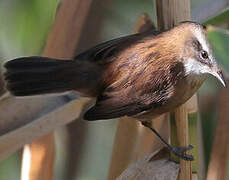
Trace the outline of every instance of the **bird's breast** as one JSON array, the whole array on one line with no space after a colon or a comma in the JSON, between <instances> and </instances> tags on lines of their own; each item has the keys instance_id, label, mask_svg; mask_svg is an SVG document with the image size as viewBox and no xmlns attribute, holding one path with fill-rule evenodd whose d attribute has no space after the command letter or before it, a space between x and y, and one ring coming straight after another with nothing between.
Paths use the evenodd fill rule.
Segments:
<instances>
[{"instance_id":1,"label":"bird's breast","mask_svg":"<svg viewBox=\"0 0 229 180\"><path fill-rule=\"evenodd\" d=\"M198 77L189 77L187 76L177 82L177 84L173 87L174 89L172 95L168 100L166 103L161 106L156 108L152 108L152 109L146 112L143 112L135 116L136 117L142 121L143 121L158 117L159 116L164 113L168 112L172 112L176 108L183 104L195 94L202 84L206 78L206 76Z\"/></svg>"}]
</instances>

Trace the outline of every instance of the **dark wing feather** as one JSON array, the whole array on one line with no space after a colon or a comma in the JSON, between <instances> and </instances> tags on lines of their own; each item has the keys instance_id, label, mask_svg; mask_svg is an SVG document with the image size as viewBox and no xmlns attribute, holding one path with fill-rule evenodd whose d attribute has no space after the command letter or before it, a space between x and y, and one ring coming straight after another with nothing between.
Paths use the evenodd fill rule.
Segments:
<instances>
[{"instance_id":1,"label":"dark wing feather","mask_svg":"<svg viewBox=\"0 0 229 180\"><path fill-rule=\"evenodd\" d=\"M162 95L160 93L163 89L165 83L164 79L166 78L161 78L161 79L154 89L150 86L146 88L142 87L138 88L133 84L127 88L123 88L119 89L119 87L115 88L110 87L106 88L103 94L97 98L97 101L94 107L93 107L87 111L84 117L85 120L94 120L107 119L116 118L124 116L134 116L140 113L146 112L152 109L152 108L156 108L166 103L167 101L168 93L171 93L171 91ZM163 72L158 74L164 75L165 73ZM160 79L158 76L155 76L156 79Z\"/></svg>"},{"instance_id":2,"label":"dark wing feather","mask_svg":"<svg viewBox=\"0 0 229 180\"><path fill-rule=\"evenodd\" d=\"M92 120L109 119L116 118L124 116L134 116L140 113L147 112L153 108L155 108L159 107L167 102L168 93L163 96L160 95L160 93L148 92L144 92L144 90L137 92L132 92L132 87L130 87L126 89L121 90L123 91L122 92L116 91L115 89L111 92L110 93L110 88L108 93L105 89L105 93L99 97L98 98L96 104L92 108L87 111L84 117L85 120ZM136 97L133 93L137 93ZM132 94L133 96L130 95Z\"/></svg>"},{"instance_id":3,"label":"dark wing feather","mask_svg":"<svg viewBox=\"0 0 229 180\"><path fill-rule=\"evenodd\" d=\"M97 100L95 106L88 110L84 116L85 120L95 120L116 118L124 116L135 116L141 114L141 115L150 111L154 110L167 104L175 91L175 86L178 82L178 81L184 77L183 70L183 63L177 63L172 65L167 69L156 68L157 70L149 73L149 75L145 74L141 74L141 76L136 79L136 77L132 77L132 81L135 83L130 83L131 85L127 87L115 87L114 84L107 88L105 90L101 96Z\"/></svg>"},{"instance_id":4,"label":"dark wing feather","mask_svg":"<svg viewBox=\"0 0 229 180\"><path fill-rule=\"evenodd\" d=\"M117 102L118 98L116 97L112 98L109 101L105 102L99 102L94 106L90 109L88 110L84 116L84 119L93 121L94 120L108 119L117 118L124 116L134 116L140 113L149 111L150 110L155 107L155 108L160 105L158 102L153 102L149 104L143 104L135 102L127 103L128 102L118 101ZM109 103L112 102L112 104Z\"/></svg>"},{"instance_id":5,"label":"dark wing feather","mask_svg":"<svg viewBox=\"0 0 229 180\"><path fill-rule=\"evenodd\" d=\"M161 32L157 31L151 31L153 30L141 33L139 33L122 37L108 41L95 46L76 56L74 59L79 60L85 60L94 61L99 63L103 63L104 61L107 62L106 60L108 60L110 56L114 55L114 53L118 53L121 50L134 42L139 40L143 37L148 36L154 36L159 34Z\"/></svg>"},{"instance_id":6,"label":"dark wing feather","mask_svg":"<svg viewBox=\"0 0 229 180\"><path fill-rule=\"evenodd\" d=\"M154 94L152 87L145 88L150 91L144 93L145 89L141 87L133 87L137 84L141 84L139 82L145 81L144 67L142 72L137 72L135 67L139 66L143 67L142 61L134 60L133 59L134 58L138 58L138 52L134 52L128 55L131 57L132 61L124 64L128 66L123 66L124 68L128 68L133 69L132 73L125 73L127 77L118 78L111 84L108 83L101 95L97 99L96 105L87 111L84 117L85 120L91 120L108 119L115 118L127 115L128 116L133 116L144 111L147 111L153 108L161 105L163 103L157 98L160 98L158 94ZM150 37L159 34L159 32L150 32L140 33L116 39L103 43L92 48L87 51L82 53L75 57L76 60L83 60L92 61L98 63L107 63L111 59L117 59L109 56L115 56L115 53L118 53L129 45L133 45L135 42L140 44L142 39L146 37ZM154 81L159 81L156 79L161 79L157 87L164 87L163 80L167 78L165 77L162 78L157 75L150 72L151 80L145 82L145 85L148 86L147 82ZM164 75L167 74L163 72L159 75ZM135 89L138 89L138 92L134 92ZM145 68L149 66L146 63ZM153 85L155 83L151 83L149 86ZM145 45L145 40L142 41ZM130 83L130 86L125 86ZM130 82L125 82L128 80ZM133 57L133 54L136 55Z\"/></svg>"}]
</instances>

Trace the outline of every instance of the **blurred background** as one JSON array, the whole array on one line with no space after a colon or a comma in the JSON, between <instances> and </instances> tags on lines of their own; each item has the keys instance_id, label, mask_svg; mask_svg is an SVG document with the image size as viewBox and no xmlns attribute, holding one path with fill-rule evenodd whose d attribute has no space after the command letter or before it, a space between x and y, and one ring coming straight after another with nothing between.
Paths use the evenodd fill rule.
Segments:
<instances>
[{"instance_id":1,"label":"blurred background","mask_svg":"<svg viewBox=\"0 0 229 180\"><path fill-rule=\"evenodd\" d=\"M56 146L55 175L55 180L68 179L86 180L101 179L106 179L108 171L110 159L116 128L116 119L111 121L90 123L80 122L76 122L74 126L74 134L71 130L72 127L67 127L59 128L55 133ZM55 13L58 5L58 0L0 0L0 56L1 64L5 61L19 56L40 55L46 42L46 39L55 17ZM80 41L80 45L76 51L78 53L100 42L124 35L131 34L137 19L143 13L148 13L156 23L155 13L156 14L153 0L118 0L114 1L110 0L94 0L91 7ZM208 18L203 18L201 13L205 13L206 8L210 10L212 4L206 2L209 0L191 0L191 6L193 13L193 19L201 22L209 26L208 37L215 53L217 59L222 66L225 72L229 72L229 18L228 7L224 7L226 10L221 13L213 15ZM199 100L204 148L205 163L206 167L208 166L216 125L218 109L218 98L222 87L217 80L211 77L204 84L199 91ZM0 162L0 180L20 179L21 161L21 151L13 154ZM75 157L71 160L75 162L75 168L71 169L67 160L68 152L72 151L71 147L75 153ZM75 136L75 141L74 148L68 145L68 136ZM4 90L1 80L1 94ZM208 3L209 7L205 7Z\"/></svg>"}]
</instances>

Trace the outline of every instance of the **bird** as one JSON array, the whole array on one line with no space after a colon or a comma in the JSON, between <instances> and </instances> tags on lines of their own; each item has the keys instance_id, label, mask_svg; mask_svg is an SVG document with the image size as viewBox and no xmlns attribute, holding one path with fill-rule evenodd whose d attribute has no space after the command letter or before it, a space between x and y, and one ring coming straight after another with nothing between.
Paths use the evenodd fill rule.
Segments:
<instances>
[{"instance_id":1,"label":"bird","mask_svg":"<svg viewBox=\"0 0 229 180\"><path fill-rule=\"evenodd\" d=\"M72 59L61 60L53 58L37 56L23 57L8 61L4 64L6 70L4 74L6 84L6 88L13 96L30 96L43 94L58 93L73 91L83 96L96 98L95 105L90 108L84 115L84 119L90 121L111 119L126 116L136 118L141 121L143 125L147 126L148 121L167 112L172 112L174 109L183 104L197 91L209 75L213 75L226 87L226 83L222 71L217 63L210 45L206 36L206 27L196 22L186 21L180 23L172 28L164 31L151 30L114 39L100 44L88 49L77 55ZM151 129L168 147L174 154L186 160L193 160L192 156L185 153L188 150L192 148L192 146L178 148L170 145L165 141L155 129Z\"/></svg>"}]
</instances>

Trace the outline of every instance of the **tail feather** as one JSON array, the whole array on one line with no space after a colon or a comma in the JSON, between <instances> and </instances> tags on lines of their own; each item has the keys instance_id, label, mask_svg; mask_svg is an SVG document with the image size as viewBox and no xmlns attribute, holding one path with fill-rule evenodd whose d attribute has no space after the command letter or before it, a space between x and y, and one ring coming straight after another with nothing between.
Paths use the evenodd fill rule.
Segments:
<instances>
[{"instance_id":1,"label":"tail feather","mask_svg":"<svg viewBox=\"0 0 229 180\"><path fill-rule=\"evenodd\" d=\"M91 65L73 60L60 60L43 57L38 57L26 57L20 58L6 62L4 66L5 66L6 70L5 74L5 79L7 82L6 88L15 96L23 96L43 94L50 93L59 93L75 89L85 89L88 81L90 77ZM82 79L82 72L86 78Z\"/></svg>"}]
</instances>

